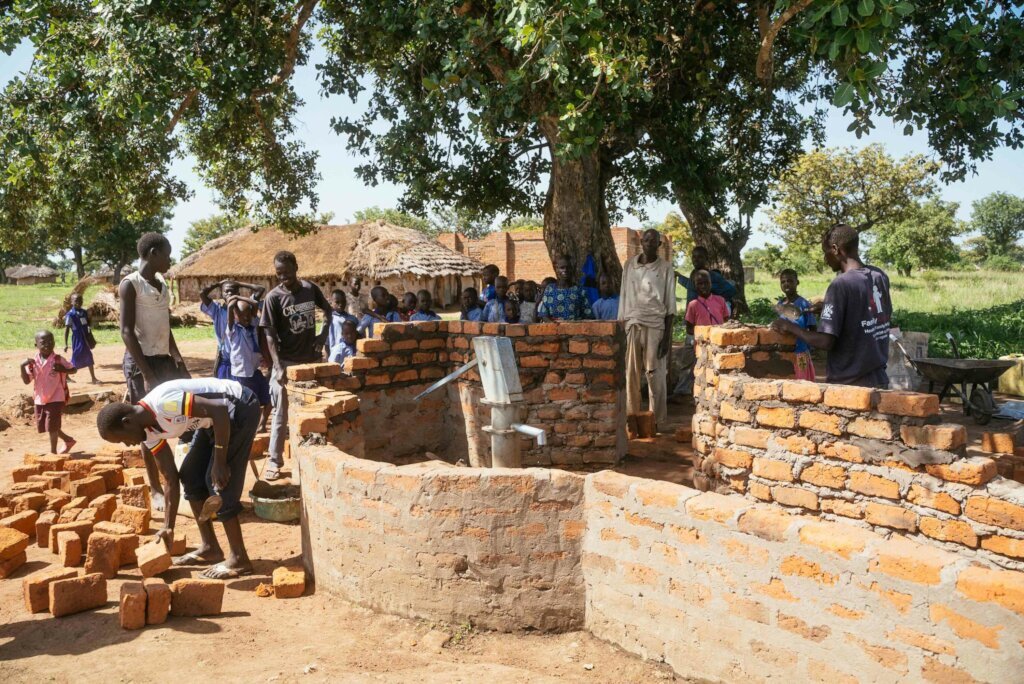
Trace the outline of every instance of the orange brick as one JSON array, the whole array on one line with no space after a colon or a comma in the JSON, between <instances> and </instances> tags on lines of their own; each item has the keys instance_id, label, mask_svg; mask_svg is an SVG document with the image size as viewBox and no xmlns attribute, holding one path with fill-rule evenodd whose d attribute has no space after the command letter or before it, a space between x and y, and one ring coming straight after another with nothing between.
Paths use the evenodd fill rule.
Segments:
<instances>
[{"instance_id":1,"label":"orange brick","mask_svg":"<svg viewBox=\"0 0 1024 684\"><path fill-rule=\"evenodd\" d=\"M944 520L928 517L921 517L919 521L919 531L929 537L944 541L962 544L975 549L978 544L978 536L970 525L960 520Z\"/></svg>"},{"instance_id":2,"label":"orange brick","mask_svg":"<svg viewBox=\"0 0 1024 684\"><path fill-rule=\"evenodd\" d=\"M780 481L791 482L794 480L793 472L793 463L758 457L753 460L753 474L763 478Z\"/></svg>"},{"instance_id":3,"label":"orange brick","mask_svg":"<svg viewBox=\"0 0 1024 684\"><path fill-rule=\"evenodd\" d=\"M287 379L295 381L311 381L315 379L316 369L316 364L302 364L290 366L286 369Z\"/></svg>"},{"instance_id":4,"label":"orange brick","mask_svg":"<svg viewBox=\"0 0 1024 684\"><path fill-rule=\"evenodd\" d=\"M59 617L80 612L105 605L107 601L106 580L101 574L88 574L83 576L53 581L48 585L49 597L49 611L55 617Z\"/></svg>"},{"instance_id":5,"label":"orange brick","mask_svg":"<svg viewBox=\"0 0 1024 684\"><path fill-rule=\"evenodd\" d=\"M654 506L673 509L677 508L679 497L683 490L681 486L670 482L654 480L647 480L638 485L635 492L637 499L645 506Z\"/></svg>"},{"instance_id":6,"label":"orange brick","mask_svg":"<svg viewBox=\"0 0 1024 684\"><path fill-rule=\"evenodd\" d=\"M991 649L999 649L999 633L1004 627L1000 625L993 627L989 627L968 618L954 611L946 605L935 603L930 606L929 612L930 618L936 624L946 623L960 638L976 640Z\"/></svg>"},{"instance_id":7,"label":"orange brick","mask_svg":"<svg viewBox=\"0 0 1024 684\"><path fill-rule=\"evenodd\" d=\"M760 407L757 412L757 421L759 425L764 425L779 428L793 428L796 424L795 414L792 408L776 407Z\"/></svg>"},{"instance_id":8,"label":"orange brick","mask_svg":"<svg viewBox=\"0 0 1024 684\"><path fill-rule=\"evenodd\" d=\"M967 672L960 668L948 665L934 658L928 657L924 657L921 669L921 676L923 680L935 684L977 684L977 680Z\"/></svg>"},{"instance_id":9,"label":"orange brick","mask_svg":"<svg viewBox=\"0 0 1024 684\"><path fill-rule=\"evenodd\" d=\"M947 481L956 482L977 486L985 484L995 478L998 474L996 462L990 458L977 456L964 459L958 459L949 464L934 464L925 466L926 471L931 475Z\"/></svg>"},{"instance_id":10,"label":"orange brick","mask_svg":"<svg viewBox=\"0 0 1024 684\"><path fill-rule=\"evenodd\" d=\"M750 505L740 497L723 495L711 492L705 492L697 496L689 499L685 503L687 513L692 517L705 520L713 520L720 523L724 523L738 513Z\"/></svg>"},{"instance_id":11,"label":"orange brick","mask_svg":"<svg viewBox=\"0 0 1024 684\"><path fill-rule=\"evenodd\" d=\"M909 594L893 590L887 589L876 582L872 582L867 588L887 601L900 613L906 614L909 610L913 601L913 596Z\"/></svg>"},{"instance_id":12,"label":"orange brick","mask_svg":"<svg viewBox=\"0 0 1024 684\"><path fill-rule=\"evenodd\" d=\"M765 501L772 501L771 489L768 485L754 481L750 481L748 487L749 493L756 498Z\"/></svg>"},{"instance_id":13,"label":"orange brick","mask_svg":"<svg viewBox=\"0 0 1024 684\"><path fill-rule=\"evenodd\" d=\"M993 432L987 431L982 433L982 450L989 453L1013 454L1018 442L1019 431L999 432Z\"/></svg>"},{"instance_id":14,"label":"orange brick","mask_svg":"<svg viewBox=\"0 0 1024 684\"><path fill-rule=\"evenodd\" d=\"M951 451L965 446L967 437L966 429L963 425L949 424L942 424L938 425L926 425L922 426L900 425L900 436L902 441L909 446L925 446L937 449Z\"/></svg>"},{"instance_id":15,"label":"orange brick","mask_svg":"<svg viewBox=\"0 0 1024 684\"><path fill-rule=\"evenodd\" d=\"M818 452L825 456L842 460L853 463L864 463L861 453L860 447L846 442L833 442L819 445Z\"/></svg>"},{"instance_id":16,"label":"orange brick","mask_svg":"<svg viewBox=\"0 0 1024 684\"><path fill-rule=\"evenodd\" d=\"M547 397L549 401L574 401L579 399L579 391L572 388L554 388L548 391Z\"/></svg>"},{"instance_id":17,"label":"orange brick","mask_svg":"<svg viewBox=\"0 0 1024 684\"><path fill-rule=\"evenodd\" d=\"M780 565L780 570L783 575L798 576L807 578L826 585L835 585L839 578L834 574L824 571L819 564L801 556L791 555L783 559Z\"/></svg>"},{"instance_id":18,"label":"orange brick","mask_svg":"<svg viewBox=\"0 0 1024 684\"><path fill-rule=\"evenodd\" d=\"M775 501L784 505L800 507L810 510L818 510L819 506L819 500L817 495L812 492L794 487L782 486L777 486L772 488L772 496Z\"/></svg>"},{"instance_id":19,"label":"orange brick","mask_svg":"<svg viewBox=\"0 0 1024 684\"><path fill-rule=\"evenodd\" d=\"M751 422L751 414L746 410L736 406L731 402L727 402L723 401L720 405L720 419L741 422Z\"/></svg>"},{"instance_id":20,"label":"orange brick","mask_svg":"<svg viewBox=\"0 0 1024 684\"><path fill-rule=\"evenodd\" d=\"M801 428L823 432L837 436L842 434L841 426L841 419L838 415L829 414L817 411L804 411L800 413L799 424Z\"/></svg>"},{"instance_id":21,"label":"orange brick","mask_svg":"<svg viewBox=\"0 0 1024 684\"><path fill-rule=\"evenodd\" d=\"M823 396L823 391L821 386L815 383L807 381L783 381L781 389L781 396L784 401L798 403L821 403Z\"/></svg>"},{"instance_id":22,"label":"orange brick","mask_svg":"<svg viewBox=\"0 0 1024 684\"><path fill-rule=\"evenodd\" d=\"M48 585L55 581L77 577L79 572L73 568L56 568L33 574L23 578L23 590L26 609L31 613L45 612L48 608L49 597L48 592Z\"/></svg>"},{"instance_id":23,"label":"orange brick","mask_svg":"<svg viewBox=\"0 0 1024 684\"><path fill-rule=\"evenodd\" d=\"M847 426L847 432L862 437L874 439L892 439L893 435L891 424L887 421L874 419L862 418L858 417L851 421Z\"/></svg>"},{"instance_id":24,"label":"orange brick","mask_svg":"<svg viewBox=\"0 0 1024 684\"><path fill-rule=\"evenodd\" d=\"M801 435L792 435L787 437L775 436L774 443L779 447L789 452L804 455L810 455L816 453L817 449L817 445L809 439Z\"/></svg>"},{"instance_id":25,"label":"orange brick","mask_svg":"<svg viewBox=\"0 0 1024 684\"><path fill-rule=\"evenodd\" d=\"M843 489L846 481L847 471L842 467L819 462L816 462L803 469L798 477L802 480L819 486L837 489Z\"/></svg>"},{"instance_id":26,"label":"orange brick","mask_svg":"<svg viewBox=\"0 0 1024 684\"><path fill-rule=\"evenodd\" d=\"M876 393L874 389L853 386L837 385L829 385L824 392L824 404L830 407L860 411L867 411L871 409L875 400Z\"/></svg>"},{"instance_id":27,"label":"orange brick","mask_svg":"<svg viewBox=\"0 0 1024 684\"><path fill-rule=\"evenodd\" d=\"M146 593L141 582L131 581L123 583L120 589L119 614L120 625L123 629L130 630L141 629L146 625Z\"/></svg>"},{"instance_id":28,"label":"orange brick","mask_svg":"<svg viewBox=\"0 0 1024 684\"><path fill-rule=\"evenodd\" d=\"M900 487L898 483L883 477L860 471L851 471L848 485L851 490L867 495L893 499L900 499Z\"/></svg>"},{"instance_id":29,"label":"orange brick","mask_svg":"<svg viewBox=\"0 0 1024 684\"><path fill-rule=\"evenodd\" d=\"M1011 538L999 535L995 535L982 540L981 545L982 548L995 553L1016 558L1024 558L1024 540Z\"/></svg>"},{"instance_id":30,"label":"orange brick","mask_svg":"<svg viewBox=\"0 0 1024 684\"><path fill-rule=\"evenodd\" d=\"M935 548L907 540L902 537L894 536L879 545L876 558L869 563L869 572L884 574L901 579L922 584L939 584L941 580L941 573L944 568L956 560L956 556Z\"/></svg>"},{"instance_id":31,"label":"orange brick","mask_svg":"<svg viewBox=\"0 0 1024 684\"><path fill-rule=\"evenodd\" d=\"M359 353L380 353L389 351L391 346L389 343L378 339L358 339L356 348Z\"/></svg>"},{"instance_id":32,"label":"orange brick","mask_svg":"<svg viewBox=\"0 0 1024 684\"><path fill-rule=\"evenodd\" d=\"M624 578L626 582L636 584L650 586L656 585L661 575L652 568L644 565L626 562L621 563Z\"/></svg>"},{"instance_id":33,"label":"orange brick","mask_svg":"<svg viewBox=\"0 0 1024 684\"><path fill-rule=\"evenodd\" d=\"M972 496L967 499L964 515L976 521L1019 531L1024 531L1024 507L995 498L979 496Z\"/></svg>"},{"instance_id":34,"label":"orange brick","mask_svg":"<svg viewBox=\"0 0 1024 684\"><path fill-rule=\"evenodd\" d=\"M733 428L732 437L732 441L738 445L764 449L768 447L768 440L772 433L767 430L751 428L743 426L737 426Z\"/></svg>"},{"instance_id":35,"label":"orange brick","mask_svg":"<svg viewBox=\"0 0 1024 684\"><path fill-rule=\"evenodd\" d=\"M754 328L728 328L716 326L711 329L708 336L709 341L713 344L719 346L750 346L758 344L758 331Z\"/></svg>"},{"instance_id":36,"label":"orange brick","mask_svg":"<svg viewBox=\"0 0 1024 684\"><path fill-rule=\"evenodd\" d=\"M836 498L821 498L820 503L822 512L830 513L856 519L860 519L864 517L863 504L853 501L848 501Z\"/></svg>"},{"instance_id":37,"label":"orange brick","mask_svg":"<svg viewBox=\"0 0 1024 684\"><path fill-rule=\"evenodd\" d=\"M791 335L774 331L770 328L765 327L757 329L758 335L758 344L764 346L786 345L791 346L795 344L795 337Z\"/></svg>"},{"instance_id":38,"label":"orange brick","mask_svg":"<svg viewBox=\"0 0 1024 684\"><path fill-rule=\"evenodd\" d=\"M950 643L932 636L921 633L901 625L898 625L891 631L886 634L887 638L891 640L897 640L912 646L933 652L934 653L955 656L956 652L955 647Z\"/></svg>"},{"instance_id":39,"label":"orange brick","mask_svg":"<svg viewBox=\"0 0 1024 684\"><path fill-rule=\"evenodd\" d=\"M961 511L960 504L951 496L944 492L933 492L915 483L911 485L910 489L907 496L908 501L917 505L926 507L952 514L953 515L959 515Z\"/></svg>"},{"instance_id":40,"label":"orange brick","mask_svg":"<svg viewBox=\"0 0 1024 684\"><path fill-rule=\"evenodd\" d=\"M877 411L888 414L917 417L929 417L939 414L939 403L937 395L912 392L896 391L884 391L879 393Z\"/></svg>"},{"instance_id":41,"label":"orange brick","mask_svg":"<svg viewBox=\"0 0 1024 684\"><path fill-rule=\"evenodd\" d=\"M719 353L713 355L713 367L717 370L738 370L744 368L746 360L745 355L740 351L735 353Z\"/></svg>"},{"instance_id":42,"label":"orange brick","mask_svg":"<svg viewBox=\"0 0 1024 684\"><path fill-rule=\"evenodd\" d=\"M819 642L829 637L832 629L825 625L813 626L810 625L798 617L787 615L780 612L777 615L777 625L781 628L794 633L804 638L814 642Z\"/></svg>"},{"instance_id":43,"label":"orange brick","mask_svg":"<svg viewBox=\"0 0 1024 684\"><path fill-rule=\"evenodd\" d=\"M221 610L225 586L224 582L214 580L192 579L179 579L171 584L171 615L194 617L220 614Z\"/></svg>"},{"instance_id":44,"label":"orange brick","mask_svg":"<svg viewBox=\"0 0 1024 684\"><path fill-rule=\"evenodd\" d=\"M794 518L788 514L773 510L757 508L748 511L742 514L738 521L738 526L740 530L764 539L775 541L781 541L785 539L787 531L793 522Z\"/></svg>"},{"instance_id":45,"label":"orange brick","mask_svg":"<svg viewBox=\"0 0 1024 684\"><path fill-rule=\"evenodd\" d=\"M40 515L33 510L26 510L0 519L0 527L4 527L16 530L33 538L36 533L36 524Z\"/></svg>"},{"instance_id":46,"label":"orange brick","mask_svg":"<svg viewBox=\"0 0 1024 684\"><path fill-rule=\"evenodd\" d=\"M742 395L742 399L750 401L775 400L779 398L780 390L780 383L768 381L761 381L759 382L748 382L743 384Z\"/></svg>"},{"instance_id":47,"label":"orange brick","mask_svg":"<svg viewBox=\"0 0 1024 684\"><path fill-rule=\"evenodd\" d=\"M846 639L851 642L857 644L865 653L879 664L900 674L906 674L908 671L908 658L906 654L894 648L872 644L852 634L847 634Z\"/></svg>"},{"instance_id":48,"label":"orange brick","mask_svg":"<svg viewBox=\"0 0 1024 684\"><path fill-rule=\"evenodd\" d=\"M744 598L735 594L725 594L724 596L729 606L729 612L739 617L763 624L768 624L769 620L769 612L767 608L759 602Z\"/></svg>"},{"instance_id":49,"label":"orange brick","mask_svg":"<svg viewBox=\"0 0 1024 684\"><path fill-rule=\"evenodd\" d=\"M917 526L917 515L912 512L898 506L868 502L865 507L865 518L869 523L914 532Z\"/></svg>"},{"instance_id":50,"label":"orange brick","mask_svg":"<svg viewBox=\"0 0 1024 684\"><path fill-rule=\"evenodd\" d=\"M798 602L800 599L788 592L783 581L777 578L772 578L767 585L753 585L754 591L761 594L775 599L793 602Z\"/></svg>"},{"instance_id":51,"label":"orange brick","mask_svg":"<svg viewBox=\"0 0 1024 684\"><path fill-rule=\"evenodd\" d=\"M836 554L848 560L854 554L862 552L870 541L878 540L878 536L866 530L846 524L827 522L810 522L801 527L799 534L801 542L814 546L823 551Z\"/></svg>"},{"instance_id":52,"label":"orange brick","mask_svg":"<svg viewBox=\"0 0 1024 684\"><path fill-rule=\"evenodd\" d=\"M863 612L854 610L838 604L832 604L828 608L829 612L844 619L855 620L863 619L865 614Z\"/></svg>"},{"instance_id":53,"label":"orange brick","mask_svg":"<svg viewBox=\"0 0 1024 684\"><path fill-rule=\"evenodd\" d=\"M960 572L957 582L957 588L960 593L976 601L993 602L1024 616L1024 573L1006 570L994 570L975 566L971 566Z\"/></svg>"},{"instance_id":54,"label":"orange brick","mask_svg":"<svg viewBox=\"0 0 1024 684\"><path fill-rule=\"evenodd\" d=\"M727 467L738 468L750 468L753 458L749 452L719 447L715 447L713 453L715 461Z\"/></svg>"},{"instance_id":55,"label":"orange brick","mask_svg":"<svg viewBox=\"0 0 1024 684\"><path fill-rule=\"evenodd\" d=\"M731 375L719 375L712 372L708 369L713 377L719 377L719 382L718 387L719 393L723 396L732 397L737 395L736 388L742 388L743 382L737 376Z\"/></svg>"}]
</instances>

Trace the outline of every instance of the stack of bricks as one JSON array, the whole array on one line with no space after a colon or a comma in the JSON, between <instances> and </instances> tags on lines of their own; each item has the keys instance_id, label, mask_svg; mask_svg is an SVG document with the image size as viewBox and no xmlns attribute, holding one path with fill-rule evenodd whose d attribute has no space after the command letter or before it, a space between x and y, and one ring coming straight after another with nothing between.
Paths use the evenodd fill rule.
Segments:
<instances>
[{"instance_id":1,"label":"stack of bricks","mask_svg":"<svg viewBox=\"0 0 1024 684\"><path fill-rule=\"evenodd\" d=\"M771 379L773 374L785 375L789 341L765 329L716 327L697 330L698 356L695 387L697 410L694 416L695 482L700 489L715 488L833 519L851 518L885 533L891 530L949 548L958 548L1006 567L1024 568L1024 485L998 476L995 459L965 455L966 432L963 426L938 422L939 404L935 395Z\"/></svg>"},{"instance_id":2,"label":"stack of bricks","mask_svg":"<svg viewBox=\"0 0 1024 684\"><path fill-rule=\"evenodd\" d=\"M415 394L472 358L472 338L479 335L507 336L513 341L524 397L522 422L547 430L547 446L539 446L525 438L521 441L524 465L580 466L614 464L625 455L624 334L616 322L545 323L529 325L444 321L377 325L374 338L358 341L358 356L347 359L343 368L335 364L312 364L288 368L290 398L296 408L291 418L294 433L302 441L330 443L351 454L387 461L425 452L440 454L449 461L463 459L472 465L489 465L490 437L480 428L489 423L490 408L480 403L484 393L477 370L471 370L445 388L414 402Z\"/></svg>"}]
</instances>

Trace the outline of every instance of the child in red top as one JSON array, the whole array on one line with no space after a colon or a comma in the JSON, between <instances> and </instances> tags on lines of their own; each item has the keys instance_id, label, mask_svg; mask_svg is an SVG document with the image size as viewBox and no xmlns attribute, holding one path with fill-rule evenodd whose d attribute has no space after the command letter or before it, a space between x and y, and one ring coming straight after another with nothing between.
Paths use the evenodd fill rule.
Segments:
<instances>
[{"instance_id":1,"label":"child in red top","mask_svg":"<svg viewBox=\"0 0 1024 684\"><path fill-rule=\"evenodd\" d=\"M62 431L62 414L68 396L66 375L76 373L75 366L61 356L54 353L55 340L50 331L39 331L35 337L36 356L23 362L20 367L22 380L25 384L34 383L34 404L37 429L40 434L45 432L49 434L50 442L50 453L57 453L57 442L59 437L66 445L59 453L69 453L77 441Z\"/></svg>"},{"instance_id":2,"label":"child in red top","mask_svg":"<svg viewBox=\"0 0 1024 684\"><path fill-rule=\"evenodd\" d=\"M729 319L728 307L724 298L711 292L711 282L710 273L705 270L699 270L693 274L692 279L698 296L687 305L685 316L688 335L693 335L695 326L719 325Z\"/></svg>"}]
</instances>

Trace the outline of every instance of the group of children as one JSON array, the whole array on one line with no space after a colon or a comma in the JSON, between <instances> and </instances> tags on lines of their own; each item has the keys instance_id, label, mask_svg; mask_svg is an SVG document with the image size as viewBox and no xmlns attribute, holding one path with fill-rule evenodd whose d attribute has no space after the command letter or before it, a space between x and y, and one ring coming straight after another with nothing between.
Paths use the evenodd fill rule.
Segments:
<instances>
[{"instance_id":1,"label":"group of children","mask_svg":"<svg viewBox=\"0 0 1024 684\"><path fill-rule=\"evenodd\" d=\"M461 320L494 323L514 323L531 324L539 321L618 320L619 293L614 280L606 274L600 275L596 293L578 283L573 273L570 260L565 256L555 259L556 277L545 278L539 286L533 280L519 280L512 282L493 264L486 266L483 272L483 290L479 293L472 286L462 292Z\"/></svg>"}]
</instances>

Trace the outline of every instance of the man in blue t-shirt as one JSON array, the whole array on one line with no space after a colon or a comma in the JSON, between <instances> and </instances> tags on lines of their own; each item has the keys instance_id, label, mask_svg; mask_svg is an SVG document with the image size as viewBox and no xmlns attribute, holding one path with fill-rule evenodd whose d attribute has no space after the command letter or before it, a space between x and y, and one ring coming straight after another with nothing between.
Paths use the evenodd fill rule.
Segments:
<instances>
[{"instance_id":1,"label":"man in blue t-shirt","mask_svg":"<svg viewBox=\"0 0 1024 684\"><path fill-rule=\"evenodd\" d=\"M737 296L737 288L716 270L710 269L710 259L707 249L701 246L696 246L691 253L691 261L693 268L693 272L704 270L709 272L711 279L711 294L718 295L725 299L731 312L733 299ZM687 304L697 298L697 290L691 278L676 272L677 282L687 290Z\"/></svg>"},{"instance_id":2,"label":"man in blue t-shirt","mask_svg":"<svg viewBox=\"0 0 1024 684\"><path fill-rule=\"evenodd\" d=\"M859 256L859 233L848 224L837 224L826 233L822 243L826 263L838 274L827 289L816 331L804 329L792 321L780 319L773 322L772 329L793 335L813 347L827 350L827 382L878 388L888 388L886 369L889 346L888 336L892 313L888 276L880 269L863 264Z\"/></svg>"}]
</instances>

